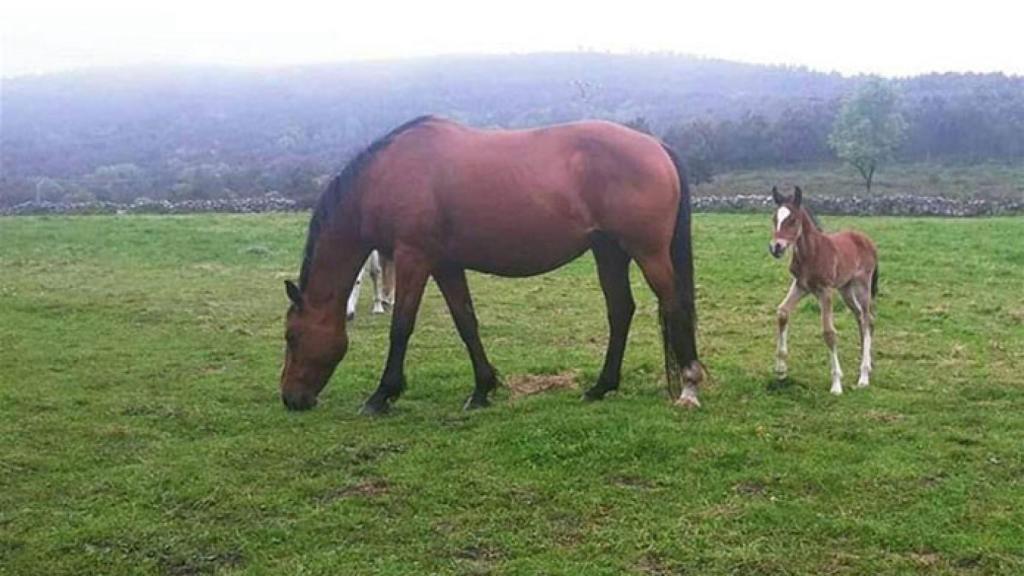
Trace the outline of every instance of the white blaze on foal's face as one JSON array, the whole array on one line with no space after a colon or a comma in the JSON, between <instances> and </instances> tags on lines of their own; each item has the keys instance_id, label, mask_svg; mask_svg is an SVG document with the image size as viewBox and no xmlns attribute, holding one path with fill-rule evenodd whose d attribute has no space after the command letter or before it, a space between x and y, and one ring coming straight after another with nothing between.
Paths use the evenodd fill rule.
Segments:
<instances>
[{"instance_id":1,"label":"white blaze on foal's face","mask_svg":"<svg viewBox=\"0 0 1024 576\"><path fill-rule=\"evenodd\" d=\"M780 231L786 219L791 215L791 210L787 207L783 206L778 209L775 220L776 224L776 232Z\"/></svg>"},{"instance_id":2,"label":"white blaze on foal's face","mask_svg":"<svg viewBox=\"0 0 1024 576\"><path fill-rule=\"evenodd\" d=\"M769 250L772 255L777 258L781 257L788 246L796 240L800 230L798 219L794 214L794 209L787 206L780 206L777 210L774 216L774 226L773 239L769 246Z\"/></svg>"}]
</instances>

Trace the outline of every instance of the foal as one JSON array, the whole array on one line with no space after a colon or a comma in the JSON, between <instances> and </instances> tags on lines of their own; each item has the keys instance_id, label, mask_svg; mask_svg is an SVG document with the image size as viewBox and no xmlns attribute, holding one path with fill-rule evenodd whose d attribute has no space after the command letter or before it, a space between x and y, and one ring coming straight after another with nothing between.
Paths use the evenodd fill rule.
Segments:
<instances>
[{"instance_id":1,"label":"foal","mask_svg":"<svg viewBox=\"0 0 1024 576\"><path fill-rule=\"evenodd\" d=\"M394 303L395 281L394 264L391 259L374 250L358 273L353 287L347 302L347 312L346 316L348 321L353 321L355 318L359 296L364 275L369 270L374 290L374 299L372 311L375 314L382 314L391 309Z\"/></svg>"},{"instance_id":2,"label":"foal","mask_svg":"<svg viewBox=\"0 0 1024 576\"><path fill-rule=\"evenodd\" d=\"M837 353L832 302L833 290L838 289L846 304L856 317L861 334L862 354L858 387L867 387L872 368L871 351L874 318L871 304L877 292L878 269L876 249L871 240L860 232L846 231L833 234L824 233L802 203L802 190L796 186L792 197L785 197L773 186L772 195L775 203L778 207L773 217L774 231L769 250L775 258L781 258L788 246L793 247L790 271L794 279L787 295L778 308L778 335L775 373L781 379L787 375L787 335L789 318L800 300L808 293L814 294L819 300L824 341L829 349L831 358L831 394L842 395L842 374Z\"/></svg>"}]
</instances>

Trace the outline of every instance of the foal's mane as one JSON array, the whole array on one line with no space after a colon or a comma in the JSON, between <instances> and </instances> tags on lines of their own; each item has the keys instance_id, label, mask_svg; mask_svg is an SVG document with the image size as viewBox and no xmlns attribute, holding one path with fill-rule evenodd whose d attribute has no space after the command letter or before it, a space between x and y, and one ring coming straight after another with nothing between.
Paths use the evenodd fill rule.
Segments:
<instances>
[{"instance_id":1,"label":"foal's mane","mask_svg":"<svg viewBox=\"0 0 1024 576\"><path fill-rule=\"evenodd\" d=\"M309 224L304 252L300 271L299 288L304 291L307 286L316 244L322 230L327 226L343 199L356 184L362 172L370 163L376 154L388 146L400 134L412 128L435 118L431 115L422 115L401 125L374 141L351 159L339 174L332 179L317 201Z\"/></svg>"},{"instance_id":2,"label":"foal's mane","mask_svg":"<svg viewBox=\"0 0 1024 576\"><path fill-rule=\"evenodd\" d=\"M823 228L816 216L812 213L806 205L801 205L801 207L804 212L808 217L814 226L818 231L823 231Z\"/></svg>"}]
</instances>

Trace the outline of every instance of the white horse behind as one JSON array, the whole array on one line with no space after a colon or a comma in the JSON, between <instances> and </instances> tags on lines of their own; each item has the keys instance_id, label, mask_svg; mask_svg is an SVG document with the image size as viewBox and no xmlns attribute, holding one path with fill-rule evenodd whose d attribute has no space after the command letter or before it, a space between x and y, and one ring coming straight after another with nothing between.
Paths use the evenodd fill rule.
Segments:
<instances>
[{"instance_id":1,"label":"white horse behind","mask_svg":"<svg viewBox=\"0 0 1024 576\"><path fill-rule=\"evenodd\" d=\"M349 322L355 319L357 306L362 283L365 273L369 270L374 289L374 300L372 312L378 314L384 313L392 308L394 302L395 284L394 261L382 255L375 249L370 255L357 277L347 303L347 318Z\"/></svg>"}]
</instances>

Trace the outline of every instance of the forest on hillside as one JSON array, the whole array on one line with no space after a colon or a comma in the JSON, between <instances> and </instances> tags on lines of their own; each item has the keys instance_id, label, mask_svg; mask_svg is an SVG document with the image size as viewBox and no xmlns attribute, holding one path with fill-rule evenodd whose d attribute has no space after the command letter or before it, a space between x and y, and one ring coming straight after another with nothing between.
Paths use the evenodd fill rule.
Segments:
<instances>
[{"instance_id":1,"label":"forest on hillside","mask_svg":"<svg viewBox=\"0 0 1024 576\"><path fill-rule=\"evenodd\" d=\"M579 53L478 57L448 57L267 69L207 67L140 67L3 79L0 118L0 206L36 199L55 201L109 200L123 203L139 197L179 200L253 196L275 191L305 203L316 197L328 177L339 170L353 153L400 122L428 112L484 127L527 127L585 118L602 118L623 122L662 137L683 153L697 181L731 170L836 162L828 138L843 102L866 78L820 73L801 68L753 65L675 55L619 55ZM893 80L907 130L894 156L896 161L965 164L1024 161L1024 78L994 74L936 74Z\"/></svg>"}]
</instances>

